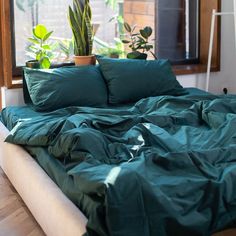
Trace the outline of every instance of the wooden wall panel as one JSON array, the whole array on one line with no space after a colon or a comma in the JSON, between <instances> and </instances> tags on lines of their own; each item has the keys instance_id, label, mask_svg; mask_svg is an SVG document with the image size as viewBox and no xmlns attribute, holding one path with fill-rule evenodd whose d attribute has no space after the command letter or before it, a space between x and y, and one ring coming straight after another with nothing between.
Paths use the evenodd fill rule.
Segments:
<instances>
[{"instance_id":1,"label":"wooden wall panel","mask_svg":"<svg viewBox=\"0 0 236 236\"><path fill-rule=\"evenodd\" d=\"M2 40L0 36L0 87L4 85L3 71L3 67L2 54ZM0 23L0 32L2 32L2 27Z\"/></svg>"},{"instance_id":2,"label":"wooden wall panel","mask_svg":"<svg viewBox=\"0 0 236 236\"><path fill-rule=\"evenodd\" d=\"M1 38L0 36L1 42L1 51L2 55L1 60L1 65L3 65L3 69L2 70L4 81L4 85L9 89L12 85L12 60L11 41L11 26L10 7L10 0L0 0L0 6L1 34Z\"/></svg>"},{"instance_id":3,"label":"wooden wall panel","mask_svg":"<svg viewBox=\"0 0 236 236\"><path fill-rule=\"evenodd\" d=\"M212 10L216 8L216 12L221 10L221 1L219 0L201 0L200 3L200 30L201 28L200 35L200 63L206 65L207 63L208 58L208 54L210 35L211 22ZM214 43L212 57L212 69L217 70L221 69L220 68L220 42L221 44L220 36L221 32L220 27L221 22L220 17L216 17L216 22L214 36Z\"/></svg>"}]
</instances>

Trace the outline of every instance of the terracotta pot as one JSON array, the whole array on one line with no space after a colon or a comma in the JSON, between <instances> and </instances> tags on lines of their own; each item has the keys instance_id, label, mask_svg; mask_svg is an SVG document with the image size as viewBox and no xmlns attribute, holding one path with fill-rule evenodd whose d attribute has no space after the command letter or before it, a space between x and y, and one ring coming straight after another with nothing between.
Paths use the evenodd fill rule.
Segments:
<instances>
[{"instance_id":1,"label":"terracotta pot","mask_svg":"<svg viewBox=\"0 0 236 236\"><path fill-rule=\"evenodd\" d=\"M35 60L31 60L26 62L26 67L28 67L34 69L39 69L40 68L40 64L39 61Z\"/></svg>"},{"instance_id":2,"label":"terracotta pot","mask_svg":"<svg viewBox=\"0 0 236 236\"><path fill-rule=\"evenodd\" d=\"M96 63L96 59L95 55L90 55L88 56L74 56L75 65L95 65Z\"/></svg>"}]
</instances>

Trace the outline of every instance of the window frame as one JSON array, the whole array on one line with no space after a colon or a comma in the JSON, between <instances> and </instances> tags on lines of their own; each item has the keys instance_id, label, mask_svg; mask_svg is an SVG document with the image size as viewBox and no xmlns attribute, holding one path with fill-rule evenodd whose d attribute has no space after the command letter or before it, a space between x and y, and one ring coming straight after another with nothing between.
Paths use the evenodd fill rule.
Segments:
<instances>
[{"instance_id":1,"label":"window frame","mask_svg":"<svg viewBox=\"0 0 236 236\"><path fill-rule=\"evenodd\" d=\"M1 86L5 86L8 88L17 88L22 87L22 83L21 76L14 76L13 73L14 64L15 64L13 57L14 43L12 35L15 33L12 30L12 23L13 25L11 14L12 9L11 4L13 0L5 0L0 2L0 23L1 27L0 58L0 62L4 65L1 73L0 69L0 74L2 73L0 80ZM173 65L173 69L176 75L180 75L201 73L205 73L207 68L208 49L209 41L211 19L212 9L216 9L216 11L220 11L221 7L221 0L200 0L200 11L199 15L200 19L199 28L199 64ZM220 71L220 32L221 34L220 25L220 18L216 18L216 28L214 36L214 42L212 58L212 62L211 71ZM155 8L157 8L157 4L158 0L155 1L156 5Z\"/></svg>"},{"instance_id":2,"label":"window frame","mask_svg":"<svg viewBox=\"0 0 236 236\"><path fill-rule=\"evenodd\" d=\"M209 44L210 34L211 22L212 10L216 8L216 12L221 11L221 0L207 0L209 1L200 0L199 6L200 10L199 15L200 20L199 23L199 63L190 65L177 65L173 66L173 71L174 69L175 74L180 75L193 74L202 73L206 73L207 69L208 56ZM214 41L212 55L211 71L214 72L220 71L221 39L221 18L217 17L215 22Z\"/></svg>"}]
</instances>

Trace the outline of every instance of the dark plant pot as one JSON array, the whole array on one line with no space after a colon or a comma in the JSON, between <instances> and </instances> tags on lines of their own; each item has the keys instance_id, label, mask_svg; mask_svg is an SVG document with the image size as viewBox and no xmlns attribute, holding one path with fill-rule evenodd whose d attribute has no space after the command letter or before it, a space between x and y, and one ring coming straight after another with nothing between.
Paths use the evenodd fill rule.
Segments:
<instances>
[{"instance_id":1,"label":"dark plant pot","mask_svg":"<svg viewBox=\"0 0 236 236\"><path fill-rule=\"evenodd\" d=\"M110 58L114 58L118 59L119 57L119 55L117 54L110 54L109 58L110 56Z\"/></svg>"},{"instance_id":2,"label":"dark plant pot","mask_svg":"<svg viewBox=\"0 0 236 236\"><path fill-rule=\"evenodd\" d=\"M139 51L134 51L127 54L127 56L128 59L139 59L146 60L147 58L147 54L138 52Z\"/></svg>"},{"instance_id":3,"label":"dark plant pot","mask_svg":"<svg viewBox=\"0 0 236 236\"><path fill-rule=\"evenodd\" d=\"M40 65L39 61L35 60L31 60L26 62L26 67L34 69L40 69Z\"/></svg>"}]
</instances>

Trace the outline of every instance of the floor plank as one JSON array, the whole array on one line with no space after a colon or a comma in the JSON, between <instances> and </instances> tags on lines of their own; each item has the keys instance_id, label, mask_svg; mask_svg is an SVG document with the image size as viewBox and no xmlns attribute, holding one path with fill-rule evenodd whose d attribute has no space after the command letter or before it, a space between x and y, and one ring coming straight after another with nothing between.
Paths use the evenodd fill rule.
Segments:
<instances>
[{"instance_id":1,"label":"floor plank","mask_svg":"<svg viewBox=\"0 0 236 236\"><path fill-rule=\"evenodd\" d=\"M42 230L35 220L18 194L3 172L0 167L0 236L46 236Z\"/></svg>"}]
</instances>

